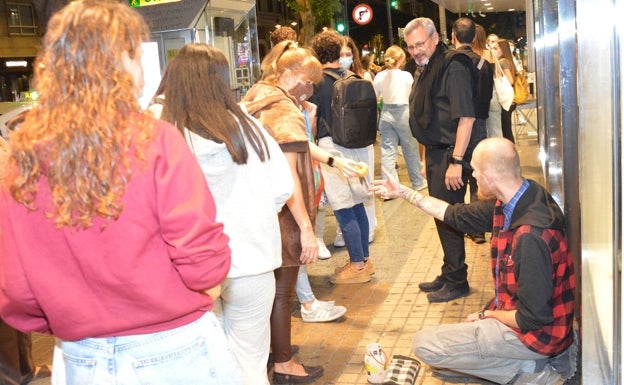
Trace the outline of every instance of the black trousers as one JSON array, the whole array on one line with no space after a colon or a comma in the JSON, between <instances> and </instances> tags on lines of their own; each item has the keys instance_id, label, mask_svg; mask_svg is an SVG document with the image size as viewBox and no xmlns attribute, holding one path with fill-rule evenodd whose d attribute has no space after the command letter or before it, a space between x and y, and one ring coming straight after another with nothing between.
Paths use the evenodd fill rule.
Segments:
<instances>
[{"instance_id":1,"label":"black trousers","mask_svg":"<svg viewBox=\"0 0 624 385\"><path fill-rule=\"evenodd\" d=\"M467 266L465 262L465 256L464 233L459 231L443 222L436 219L435 222L440 241L444 254L441 275L446 281L454 285L463 285L467 284ZM447 189L445 185L445 175L449 165L449 158L451 157L453 149L445 149L441 150L426 150L426 170L430 196L438 198L451 204L456 203L463 203L470 170L465 170L463 177L464 185L460 189L455 191Z\"/></svg>"},{"instance_id":2,"label":"black trousers","mask_svg":"<svg viewBox=\"0 0 624 385\"><path fill-rule=\"evenodd\" d=\"M487 138L487 134L486 119L476 119L473 125L470 144L467 152L471 159L472 151L481 140ZM472 175L471 172L468 177L469 188L470 194L470 202L474 202L477 201L477 194L478 188L476 180Z\"/></svg>"},{"instance_id":3,"label":"black trousers","mask_svg":"<svg viewBox=\"0 0 624 385\"><path fill-rule=\"evenodd\" d=\"M513 102L508 112L507 110L501 109L501 124L503 137L515 143L512 126L512 114L515 109L517 105Z\"/></svg>"},{"instance_id":4,"label":"black trousers","mask_svg":"<svg viewBox=\"0 0 624 385\"><path fill-rule=\"evenodd\" d=\"M26 384L33 378L35 371L35 367L32 355L32 343L30 335L19 331L13 328L0 319L0 384L5 385L17 385Z\"/></svg>"}]
</instances>

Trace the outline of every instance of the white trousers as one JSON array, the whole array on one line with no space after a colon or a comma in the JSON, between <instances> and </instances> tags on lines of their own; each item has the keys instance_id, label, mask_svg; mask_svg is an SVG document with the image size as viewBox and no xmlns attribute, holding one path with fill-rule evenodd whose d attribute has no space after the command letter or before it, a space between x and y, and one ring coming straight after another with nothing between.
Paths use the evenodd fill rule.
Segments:
<instances>
[{"instance_id":1,"label":"white trousers","mask_svg":"<svg viewBox=\"0 0 624 385\"><path fill-rule=\"evenodd\" d=\"M270 346L270 317L275 296L275 272L271 271L260 275L237 278L227 279L222 283L222 295L215 303L214 312L222 323L230 347L242 372L244 385L269 385L267 373L267 363Z\"/></svg>"}]
</instances>

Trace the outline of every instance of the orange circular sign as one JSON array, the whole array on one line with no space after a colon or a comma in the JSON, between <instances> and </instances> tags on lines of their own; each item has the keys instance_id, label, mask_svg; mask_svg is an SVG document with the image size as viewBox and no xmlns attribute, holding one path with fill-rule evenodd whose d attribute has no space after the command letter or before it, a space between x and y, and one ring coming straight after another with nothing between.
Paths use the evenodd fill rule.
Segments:
<instances>
[{"instance_id":1,"label":"orange circular sign","mask_svg":"<svg viewBox=\"0 0 624 385\"><path fill-rule=\"evenodd\" d=\"M352 14L352 17L355 22L360 25L364 25L369 23L373 17L373 11L371 7L367 4L359 4L354 7Z\"/></svg>"}]
</instances>

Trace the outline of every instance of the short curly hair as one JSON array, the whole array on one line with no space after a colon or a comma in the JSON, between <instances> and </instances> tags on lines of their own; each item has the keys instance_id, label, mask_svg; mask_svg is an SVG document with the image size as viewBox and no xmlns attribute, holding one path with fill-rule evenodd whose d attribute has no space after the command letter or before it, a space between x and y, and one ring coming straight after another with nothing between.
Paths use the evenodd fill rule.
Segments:
<instances>
[{"instance_id":1,"label":"short curly hair","mask_svg":"<svg viewBox=\"0 0 624 385\"><path fill-rule=\"evenodd\" d=\"M272 46L274 46L282 41L286 40L297 41L297 35L296 31L292 28L287 26L282 26L272 31L270 35L270 39Z\"/></svg>"},{"instance_id":2,"label":"short curly hair","mask_svg":"<svg viewBox=\"0 0 624 385\"><path fill-rule=\"evenodd\" d=\"M335 31L331 30L326 30L315 35L311 41L311 46L321 64L331 63L339 60L342 43L343 41L342 36Z\"/></svg>"}]
</instances>

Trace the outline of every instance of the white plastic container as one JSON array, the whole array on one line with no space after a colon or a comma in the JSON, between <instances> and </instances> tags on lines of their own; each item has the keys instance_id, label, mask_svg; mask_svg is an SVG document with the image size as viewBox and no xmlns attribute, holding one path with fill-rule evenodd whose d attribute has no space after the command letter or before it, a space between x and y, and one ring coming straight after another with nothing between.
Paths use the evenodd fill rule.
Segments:
<instances>
[{"instance_id":1,"label":"white plastic container","mask_svg":"<svg viewBox=\"0 0 624 385\"><path fill-rule=\"evenodd\" d=\"M380 344L378 343L371 343L366 346L367 350L365 354L364 361L369 383L374 384L381 384L385 377L387 370L387 357Z\"/></svg>"}]
</instances>

